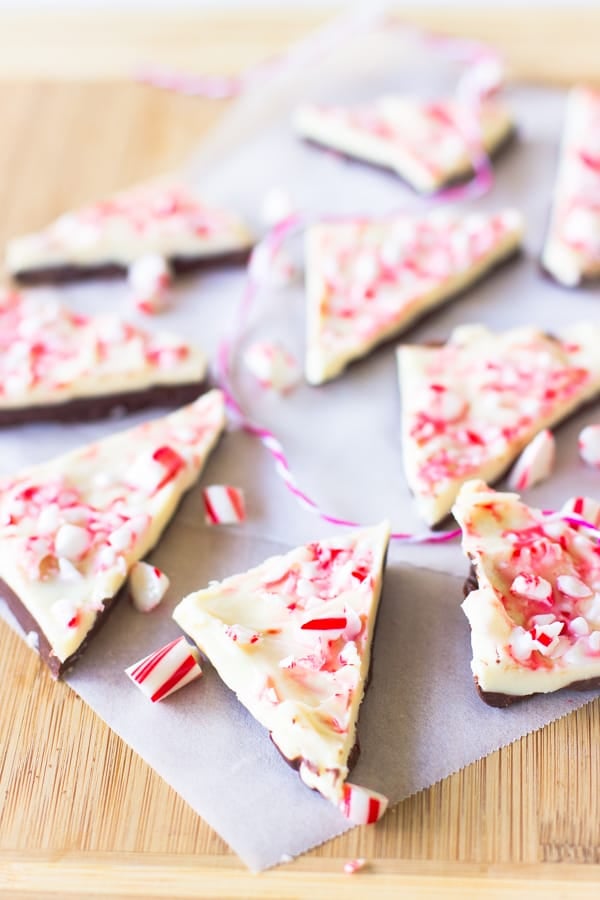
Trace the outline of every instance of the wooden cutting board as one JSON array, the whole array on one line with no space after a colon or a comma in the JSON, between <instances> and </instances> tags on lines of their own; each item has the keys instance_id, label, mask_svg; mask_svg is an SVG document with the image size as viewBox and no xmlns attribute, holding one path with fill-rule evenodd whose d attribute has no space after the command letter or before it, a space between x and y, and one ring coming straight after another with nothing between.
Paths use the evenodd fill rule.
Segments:
<instances>
[{"instance_id":1,"label":"wooden cutting board","mask_svg":"<svg viewBox=\"0 0 600 900\"><path fill-rule=\"evenodd\" d=\"M8 898L183 897L279 898L328 897L496 898L525 893L531 896L597 897L600 874L600 705L598 701L472 766L391 810L376 827L355 829L287 866L260 876L249 875L224 842L64 685L52 682L34 655L0 622L0 894ZM194 71L231 72L275 53L325 19L324 12L263 12L119 16L114 13L32 15L0 14L0 240L38 226L65 209L180 164L228 104L176 96L137 85L129 77L135 66L148 61L184 65ZM455 33L492 39L506 54L514 76L565 83L582 77L600 83L600 11L566 12L408 10L405 18ZM353 877L342 874L343 861L359 856L369 859L369 869Z\"/></svg>"}]
</instances>

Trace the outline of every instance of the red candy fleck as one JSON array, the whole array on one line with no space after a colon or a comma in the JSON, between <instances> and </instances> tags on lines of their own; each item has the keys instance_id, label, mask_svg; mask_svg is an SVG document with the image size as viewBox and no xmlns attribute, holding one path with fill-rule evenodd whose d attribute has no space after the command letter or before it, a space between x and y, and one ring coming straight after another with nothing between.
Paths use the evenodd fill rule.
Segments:
<instances>
[{"instance_id":1,"label":"red candy fleck","mask_svg":"<svg viewBox=\"0 0 600 900\"><path fill-rule=\"evenodd\" d=\"M165 468L166 472L163 478L156 487L156 490L160 490L163 486L173 479L186 465L185 460L171 447L166 445L157 449L153 454L152 458Z\"/></svg>"},{"instance_id":2,"label":"red candy fleck","mask_svg":"<svg viewBox=\"0 0 600 900\"><path fill-rule=\"evenodd\" d=\"M338 617L316 618L303 623L301 627L302 630L343 630L347 624L347 616L340 616Z\"/></svg>"}]
</instances>

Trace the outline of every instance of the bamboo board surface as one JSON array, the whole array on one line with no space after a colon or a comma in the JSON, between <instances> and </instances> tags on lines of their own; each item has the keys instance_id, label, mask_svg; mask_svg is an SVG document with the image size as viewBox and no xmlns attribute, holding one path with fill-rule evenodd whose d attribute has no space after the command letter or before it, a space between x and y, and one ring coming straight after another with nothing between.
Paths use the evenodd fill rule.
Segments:
<instances>
[{"instance_id":1,"label":"bamboo board surface","mask_svg":"<svg viewBox=\"0 0 600 900\"><path fill-rule=\"evenodd\" d=\"M376 827L355 829L287 866L260 876L249 875L220 838L65 686L53 683L35 656L0 622L0 895L11 898L182 897L423 897L497 898L524 894L531 896L597 897L600 874L600 701L473 765L392 809ZM49 17L0 14L0 203L0 240L40 224L67 208L172 167L184 160L227 104L180 97L135 85L126 76L136 64L151 60L228 72L271 55L324 19L324 13L275 13L121 17L114 13ZM573 20L567 12L477 12L413 11L408 18L442 29L497 40L517 76L559 82L581 77L600 82L600 60L593 41L600 33L600 11L586 11ZM343 861L359 855L371 860L368 870L351 878L342 874Z\"/></svg>"}]
</instances>

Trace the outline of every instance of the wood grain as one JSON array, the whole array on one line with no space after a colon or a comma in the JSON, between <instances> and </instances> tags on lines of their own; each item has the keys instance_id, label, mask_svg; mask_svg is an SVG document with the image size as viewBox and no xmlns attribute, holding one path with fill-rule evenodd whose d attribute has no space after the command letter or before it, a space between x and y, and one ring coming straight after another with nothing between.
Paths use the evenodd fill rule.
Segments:
<instances>
[{"instance_id":1,"label":"wood grain","mask_svg":"<svg viewBox=\"0 0 600 900\"><path fill-rule=\"evenodd\" d=\"M259 877L249 875L220 839L168 787L65 686L53 683L34 655L0 623L0 894L9 898L58 897L337 897L502 897L526 894L535 899L559 890L566 897L596 897L600 868L600 705L599 701L495 754L392 809L378 826L354 830L287 866ZM306 32L321 15L193 18L192 25L173 18L168 27L149 16L137 20L137 43L129 47L133 24L126 19L117 29L113 20L58 17L48 32L34 19L26 29L18 15L0 20L0 106L3 115L0 136L0 240L41 224L64 209L180 164L227 104L182 98L113 78L151 50L154 58L233 69L279 50L292 38ZM454 31L496 38L508 51L515 72L538 78L598 77L599 58L589 59L592 29L580 21L576 28L568 16L511 13L466 17L427 11L412 16ZM340 873L344 860L358 855L372 860L369 870L351 878ZM69 81L39 80L44 66L51 68ZM560 44L564 51L550 72L548 56ZM43 33L47 44L40 60L37 54ZM111 41L122 49L106 56ZM548 42L542 55L540 32Z\"/></svg>"}]
</instances>

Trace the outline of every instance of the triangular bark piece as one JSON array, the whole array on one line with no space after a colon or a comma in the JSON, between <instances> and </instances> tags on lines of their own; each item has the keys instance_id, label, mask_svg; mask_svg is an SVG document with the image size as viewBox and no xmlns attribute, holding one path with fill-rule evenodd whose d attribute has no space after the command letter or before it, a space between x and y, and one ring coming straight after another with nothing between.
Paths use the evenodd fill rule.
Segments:
<instances>
[{"instance_id":1,"label":"triangular bark piece","mask_svg":"<svg viewBox=\"0 0 600 900\"><path fill-rule=\"evenodd\" d=\"M182 496L196 480L224 426L224 401L220 391L211 391L192 404L162 418L152 420L1 480L0 485L0 592L55 676L61 674L81 651L84 644L104 618L133 564L153 548L173 515Z\"/></svg>"},{"instance_id":2,"label":"triangular bark piece","mask_svg":"<svg viewBox=\"0 0 600 900\"><path fill-rule=\"evenodd\" d=\"M40 299L32 294L5 291L0 293L0 426L32 421L58 421L95 419L109 414L116 408L136 410L153 405L176 405L193 400L201 393L206 373L206 358L202 352L174 334L163 332L152 333L111 315L85 316L76 313L52 298Z\"/></svg>"},{"instance_id":3,"label":"triangular bark piece","mask_svg":"<svg viewBox=\"0 0 600 900\"><path fill-rule=\"evenodd\" d=\"M513 122L506 108L495 100L485 101L478 109L455 100L440 100L433 102L402 94L381 97L368 106L351 107L308 104L297 108L293 122L295 131L302 137L320 146L337 151L347 156L394 172L419 192L431 193L449 183L469 176L473 170L473 156L482 149L492 155L513 133Z\"/></svg>"},{"instance_id":4,"label":"triangular bark piece","mask_svg":"<svg viewBox=\"0 0 600 900\"><path fill-rule=\"evenodd\" d=\"M297 769L303 781L339 806L344 800L344 785L356 744L356 723L369 669L371 648L390 528L386 523L347 536L322 540L270 559L248 572L230 577L183 599L174 612L174 618L212 662L221 677L250 712L270 733L272 739L286 760Z\"/></svg>"},{"instance_id":5,"label":"triangular bark piece","mask_svg":"<svg viewBox=\"0 0 600 900\"><path fill-rule=\"evenodd\" d=\"M496 214L484 213L465 215L445 208L420 216L398 215L382 220L361 220L317 225L308 230L306 251L307 333L306 378L311 384L320 384L336 376L352 361L364 356L379 344L405 330L420 317L466 289L518 249L522 234L521 218L517 212L509 209Z\"/></svg>"},{"instance_id":6,"label":"triangular bark piece","mask_svg":"<svg viewBox=\"0 0 600 900\"><path fill-rule=\"evenodd\" d=\"M573 89L569 95L561 154L554 193L553 208L542 257L543 268L557 281L572 288L584 281L600 278L600 92L580 86Z\"/></svg>"},{"instance_id":7,"label":"triangular bark piece","mask_svg":"<svg viewBox=\"0 0 600 900\"><path fill-rule=\"evenodd\" d=\"M540 430L554 426L600 392L600 326L590 323L578 323L564 329L554 338L532 327L522 327L496 334L479 324L455 329L447 343L439 346L404 345L398 349L399 380L402 403L402 436L405 474L419 513L432 526L449 513L462 484L473 477L493 482L502 476L523 449Z\"/></svg>"},{"instance_id":8,"label":"triangular bark piece","mask_svg":"<svg viewBox=\"0 0 600 900\"><path fill-rule=\"evenodd\" d=\"M42 230L10 241L6 253L6 268L13 277L23 283L63 282L90 277L124 275L131 264L141 257L156 254L166 259L176 274L212 263L246 260L253 240L247 228L237 215L205 203L193 188L182 183L167 180L149 183L112 196L100 202L66 213Z\"/></svg>"},{"instance_id":9,"label":"triangular bark piece","mask_svg":"<svg viewBox=\"0 0 600 900\"><path fill-rule=\"evenodd\" d=\"M521 502L517 494L496 492L481 481L475 480L463 485L453 510L463 532L463 549L474 567L463 609L470 623L473 655L472 670L481 697L491 705L506 706L516 699L536 693L549 693L570 685L587 688L600 687L600 559L598 552L598 531L575 523L577 503L568 502L562 513L546 514ZM596 502L585 498L576 498L582 508L593 506L597 518L600 508Z\"/></svg>"}]
</instances>

